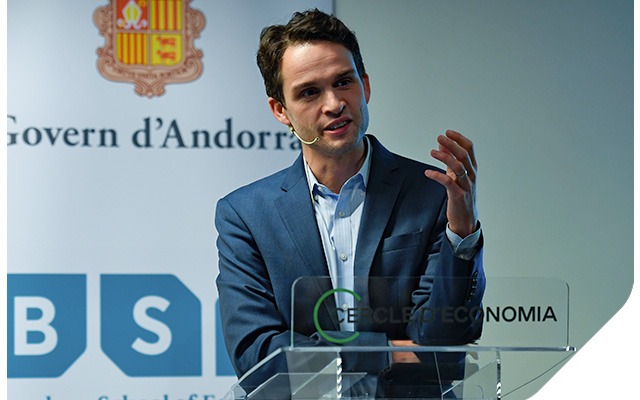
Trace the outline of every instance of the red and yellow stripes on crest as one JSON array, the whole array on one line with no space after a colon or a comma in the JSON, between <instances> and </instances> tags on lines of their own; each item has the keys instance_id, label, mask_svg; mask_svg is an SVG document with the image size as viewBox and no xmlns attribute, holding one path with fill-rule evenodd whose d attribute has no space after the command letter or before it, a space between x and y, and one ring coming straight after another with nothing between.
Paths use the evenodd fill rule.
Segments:
<instances>
[{"instance_id":1,"label":"red and yellow stripes on crest","mask_svg":"<svg viewBox=\"0 0 640 400\"><path fill-rule=\"evenodd\" d=\"M144 33L118 33L117 36L118 59L125 64L132 64L145 65L149 64L148 53L148 35Z\"/></svg>"},{"instance_id":2,"label":"red and yellow stripes on crest","mask_svg":"<svg viewBox=\"0 0 640 400\"><path fill-rule=\"evenodd\" d=\"M120 28L116 34L117 57L123 64L132 65L146 65L157 64L172 65L179 62L181 51L181 39L180 32L183 28L183 0L118 0L118 9L121 15L118 23ZM127 24L126 17L132 12L131 10L141 10L139 14L132 15L141 18L135 18L136 25ZM169 38L171 42L154 43L154 36L157 40ZM165 44L170 43L171 47Z\"/></svg>"},{"instance_id":3,"label":"red and yellow stripes on crest","mask_svg":"<svg viewBox=\"0 0 640 400\"><path fill-rule=\"evenodd\" d=\"M150 26L151 30L170 31L177 31L182 29L182 0L157 0L150 2Z\"/></svg>"}]
</instances>

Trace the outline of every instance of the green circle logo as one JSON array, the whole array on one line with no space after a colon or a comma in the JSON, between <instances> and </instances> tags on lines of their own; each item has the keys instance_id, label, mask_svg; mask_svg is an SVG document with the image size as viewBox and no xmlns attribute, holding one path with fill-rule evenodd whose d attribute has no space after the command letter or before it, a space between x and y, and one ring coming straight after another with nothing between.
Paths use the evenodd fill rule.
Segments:
<instances>
[{"instance_id":1,"label":"green circle logo","mask_svg":"<svg viewBox=\"0 0 640 400\"><path fill-rule=\"evenodd\" d=\"M333 343L339 344L343 344L348 343L354 340L359 336L359 332L354 332L351 336L344 338L335 338L331 336L324 331L320 325L318 318L318 312L320 307L324 300L335 293L340 292L351 294L356 300L360 301L361 297L356 293L350 290L342 288L335 288L337 289L332 289L324 293L318 300L315 305L313 313L314 324L319 334L326 340Z\"/></svg>"}]
</instances>

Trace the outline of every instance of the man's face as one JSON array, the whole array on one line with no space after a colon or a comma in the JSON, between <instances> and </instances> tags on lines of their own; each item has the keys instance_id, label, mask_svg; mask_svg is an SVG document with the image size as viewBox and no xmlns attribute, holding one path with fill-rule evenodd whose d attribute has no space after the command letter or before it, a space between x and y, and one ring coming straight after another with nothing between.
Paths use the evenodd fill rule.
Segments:
<instances>
[{"instance_id":1,"label":"man's face","mask_svg":"<svg viewBox=\"0 0 640 400\"><path fill-rule=\"evenodd\" d=\"M358 75L351 52L340 44L328 42L315 42L291 46L286 49L282 60L281 71L284 99L286 106L270 98L269 103L274 116L285 125L292 126L304 140L309 141L320 138L315 144L302 146L304 151L328 157L345 155L356 149L367 129L369 120L367 103L370 97L369 79L366 73L362 78Z\"/></svg>"}]
</instances>

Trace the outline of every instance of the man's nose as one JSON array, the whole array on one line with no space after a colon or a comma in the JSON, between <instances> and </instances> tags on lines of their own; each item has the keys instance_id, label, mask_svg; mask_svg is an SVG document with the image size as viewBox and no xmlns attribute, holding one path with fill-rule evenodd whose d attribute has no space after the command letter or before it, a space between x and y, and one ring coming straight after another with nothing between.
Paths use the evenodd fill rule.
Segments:
<instances>
[{"instance_id":1,"label":"man's nose","mask_svg":"<svg viewBox=\"0 0 640 400\"><path fill-rule=\"evenodd\" d=\"M324 107L324 112L330 114L334 116L339 116L345 108L346 102L342 99L340 95L334 91L328 91L325 93L325 97L323 105Z\"/></svg>"}]
</instances>

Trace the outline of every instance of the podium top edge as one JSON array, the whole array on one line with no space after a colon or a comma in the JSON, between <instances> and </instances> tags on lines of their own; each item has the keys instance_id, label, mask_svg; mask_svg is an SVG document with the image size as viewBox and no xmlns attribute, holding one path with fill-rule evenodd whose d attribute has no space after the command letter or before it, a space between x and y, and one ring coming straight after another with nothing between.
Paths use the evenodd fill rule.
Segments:
<instances>
[{"instance_id":1,"label":"podium top edge","mask_svg":"<svg viewBox=\"0 0 640 400\"><path fill-rule=\"evenodd\" d=\"M293 346L281 348L285 352L295 352L299 353L308 352L324 353L337 352L405 352L409 351L414 352L507 352L577 352L577 348L573 346L533 346L529 347L525 346L480 346L469 344L470 345L448 346L346 346L325 346L315 347Z\"/></svg>"}]
</instances>

